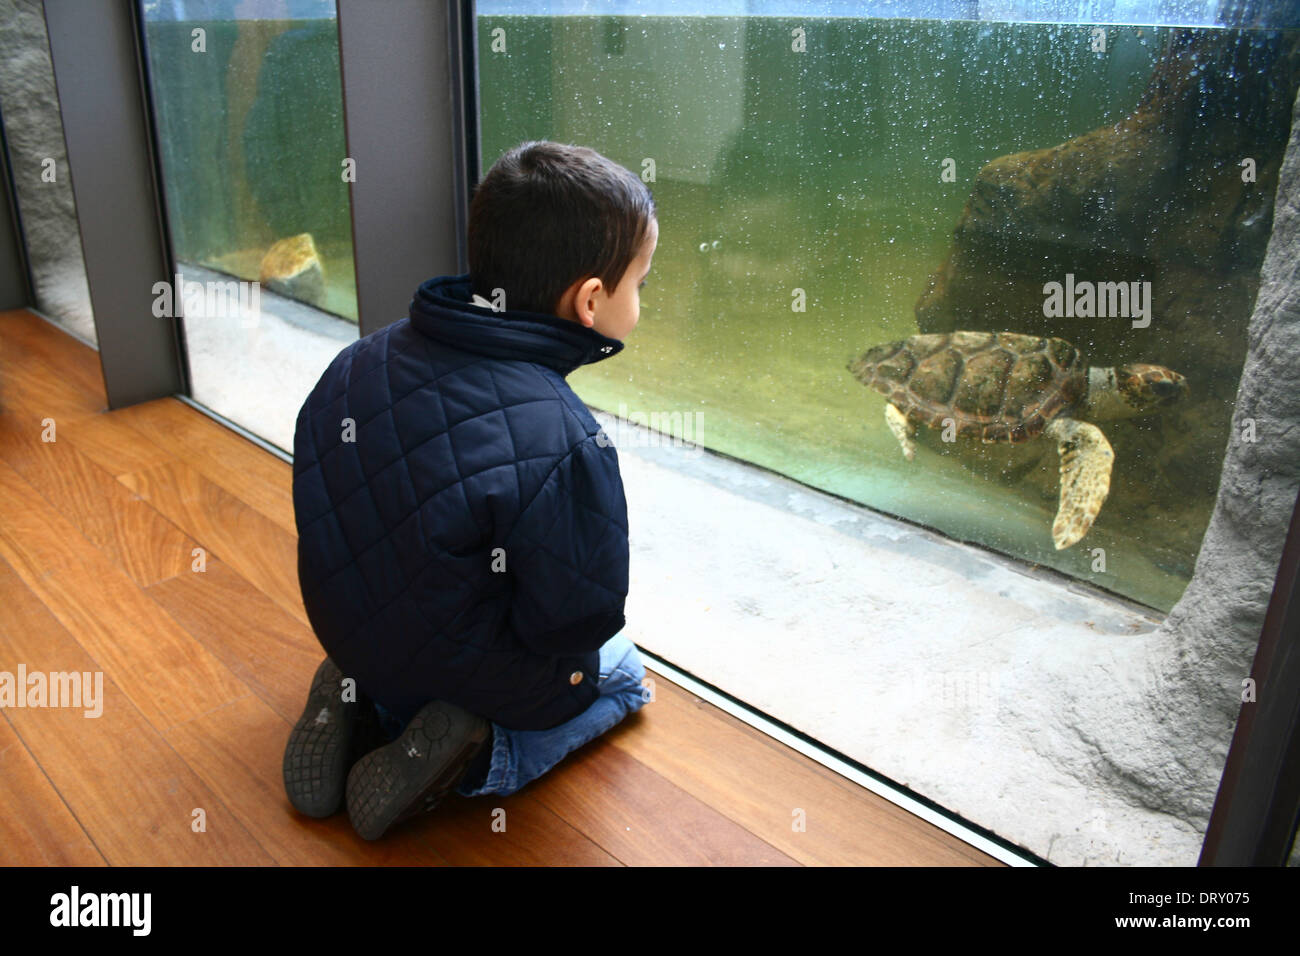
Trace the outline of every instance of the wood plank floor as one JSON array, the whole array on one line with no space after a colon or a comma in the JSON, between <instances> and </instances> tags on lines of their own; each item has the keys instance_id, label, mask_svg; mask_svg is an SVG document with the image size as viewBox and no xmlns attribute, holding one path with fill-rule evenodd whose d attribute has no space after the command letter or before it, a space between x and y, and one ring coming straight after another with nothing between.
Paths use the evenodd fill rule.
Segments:
<instances>
[{"instance_id":1,"label":"wood plank floor","mask_svg":"<svg viewBox=\"0 0 1300 956\"><path fill-rule=\"evenodd\" d=\"M344 813L322 822L297 815L283 793L282 750L321 655L297 590L290 466L171 397L107 412L97 353L30 312L0 312L0 671L103 673L102 715L60 708L0 708L0 865L973 865L1002 866L1000 862L837 775L655 674L656 700L511 797L448 798L437 811L371 844L354 835ZM805 829L793 827L796 807L804 811ZM505 831L492 825L505 809Z\"/></svg>"}]
</instances>

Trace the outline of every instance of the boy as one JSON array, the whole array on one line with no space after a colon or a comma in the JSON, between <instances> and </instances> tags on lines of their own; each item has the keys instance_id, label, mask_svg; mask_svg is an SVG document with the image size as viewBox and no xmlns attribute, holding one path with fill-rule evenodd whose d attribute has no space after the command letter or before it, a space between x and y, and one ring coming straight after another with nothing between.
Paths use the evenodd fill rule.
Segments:
<instances>
[{"instance_id":1,"label":"boy","mask_svg":"<svg viewBox=\"0 0 1300 956\"><path fill-rule=\"evenodd\" d=\"M529 141L501 156L474 193L468 231L470 274L429 280L416 291L409 316L345 348L324 373L299 412L295 437L294 500L299 539L299 578L309 619L328 657L318 670L302 717L291 734L284 758L285 787L295 808L310 816L328 816L345 804L359 835L375 840L394 824L433 807L452 787L465 796L512 793L642 706L643 665L622 631L628 579L627 511L615 450L564 378L578 366L616 356L639 317L639 296L658 240L657 213L648 189L635 175L590 149Z\"/></svg>"}]
</instances>

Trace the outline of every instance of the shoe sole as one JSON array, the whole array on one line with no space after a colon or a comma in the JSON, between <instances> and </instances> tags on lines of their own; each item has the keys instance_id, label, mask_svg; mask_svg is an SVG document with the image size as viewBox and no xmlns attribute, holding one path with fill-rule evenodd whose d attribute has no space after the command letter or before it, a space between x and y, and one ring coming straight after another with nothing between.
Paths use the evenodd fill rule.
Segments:
<instances>
[{"instance_id":1,"label":"shoe sole","mask_svg":"<svg viewBox=\"0 0 1300 956\"><path fill-rule=\"evenodd\" d=\"M435 701L425 706L412 720L396 740L367 754L354 764L348 776L346 794L348 814L356 832L365 840L376 840L394 825L434 808L451 788L457 784L480 749L492 736L489 722L447 702Z\"/></svg>"},{"instance_id":2,"label":"shoe sole","mask_svg":"<svg viewBox=\"0 0 1300 956\"><path fill-rule=\"evenodd\" d=\"M295 809L312 818L324 818L340 811L344 801L347 775L364 731L361 720L365 702L343 702L342 697L342 672L328 657L317 669L303 714L292 731L284 754L283 773L286 792Z\"/></svg>"}]
</instances>

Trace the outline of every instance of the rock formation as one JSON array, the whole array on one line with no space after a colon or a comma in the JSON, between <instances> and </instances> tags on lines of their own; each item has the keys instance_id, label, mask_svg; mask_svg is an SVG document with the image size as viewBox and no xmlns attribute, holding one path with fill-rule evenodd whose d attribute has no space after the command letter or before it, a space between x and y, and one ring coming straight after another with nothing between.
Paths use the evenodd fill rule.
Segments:
<instances>
[{"instance_id":1,"label":"rock formation","mask_svg":"<svg viewBox=\"0 0 1300 956\"><path fill-rule=\"evenodd\" d=\"M1300 75L1300 37L1295 32L1231 31L1175 29L1137 108L1122 121L1052 147L997 157L980 170L954 235L953 247L915 307L919 332L1008 331L1062 336L1085 350L1094 366L1143 361L1169 365L1188 377L1193 396L1176 415L1121 423L1110 436L1117 458L1109 511L1142 521L1146 538L1194 555L1216 488L1247 343L1247 328L1273 220L1273 202ZM1081 282L1151 283L1150 325L1126 317L1050 317L1044 314L1047 283L1065 283L1068 275ZM1047 458L1023 479L1050 502L1058 477Z\"/></svg>"},{"instance_id":2,"label":"rock formation","mask_svg":"<svg viewBox=\"0 0 1300 956\"><path fill-rule=\"evenodd\" d=\"M323 268L310 232L278 240L272 245L261 261L259 273L259 280L264 288L310 304L320 304L324 291L324 275Z\"/></svg>"}]
</instances>

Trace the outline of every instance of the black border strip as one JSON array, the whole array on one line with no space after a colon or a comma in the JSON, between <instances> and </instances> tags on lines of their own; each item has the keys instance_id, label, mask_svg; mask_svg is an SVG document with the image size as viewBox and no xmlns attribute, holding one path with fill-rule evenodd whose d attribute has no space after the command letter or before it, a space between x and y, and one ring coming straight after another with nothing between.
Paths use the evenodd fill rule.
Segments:
<instances>
[{"instance_id":1,"label":"black border strip","mask_svg":"<svg viewBox=\"0 0 1300 956\"><path fill-rule=\"evenodd\" d=\"M3 256L0 260L0 269L4 270L3 287L24 297L22 302L0 302L1 308L14 308L29 307L35 305L35 284L27 249L28 245L20 209L12 164L9 157L9 146L3 115L0 115L0 207L0 219L8 219L9 228ZM0 221L0 230L5 227Z\"/></svg>"}]
</instances>

